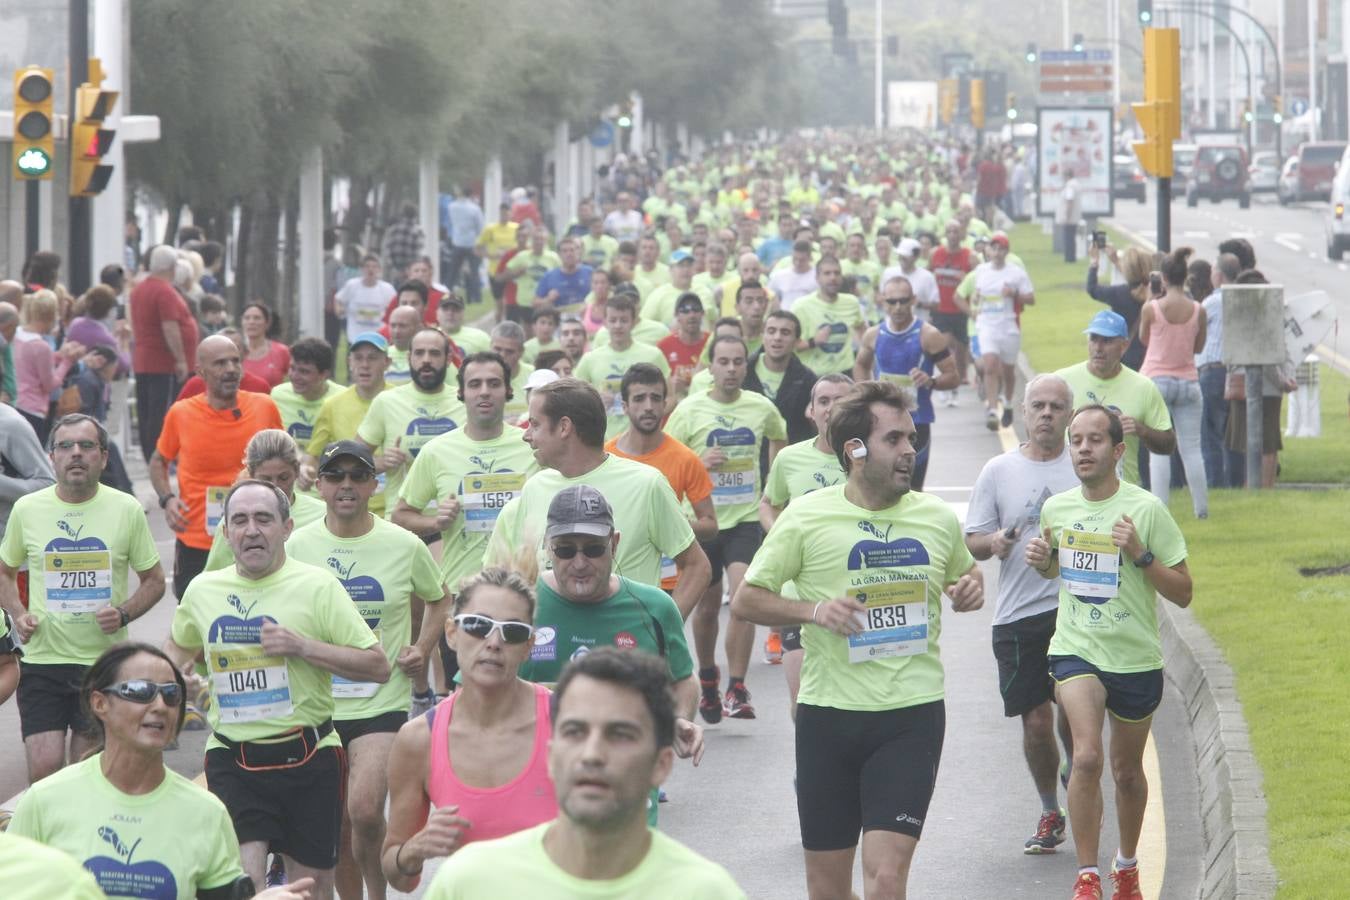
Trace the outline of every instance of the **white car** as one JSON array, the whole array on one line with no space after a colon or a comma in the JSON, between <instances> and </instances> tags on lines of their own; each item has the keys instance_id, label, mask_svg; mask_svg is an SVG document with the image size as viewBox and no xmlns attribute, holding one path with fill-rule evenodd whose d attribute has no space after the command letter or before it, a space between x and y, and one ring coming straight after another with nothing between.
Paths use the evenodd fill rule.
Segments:
<instances>
[{"instance_id":1,"label":"white car","mask_svg":"<svg viewBox=\"0 0 1350 900\"><path fill-rule=\"evenodd\" d=\"M1325 213L1326 252L1329 259L1341 260L1346 250L1350 248L1350 212L1347 208L1350 204L1350 158L1350 149L1347 150L1332 181L1329 203Z\"/></svg>"},{"instance_id":2,"label":"white car","mask_svg":"<svg viewBox=\"0 0 1350 900\"><path fill-rule=\"evenodd\" d=\"M1273 192L1277 190L1280 173L1280 163L1277 155L1273 152L1266 151L1254 153L1249 169L1251 181L1251 189L1253 193L1264 192Z\"/></svg>"}]
</instances>

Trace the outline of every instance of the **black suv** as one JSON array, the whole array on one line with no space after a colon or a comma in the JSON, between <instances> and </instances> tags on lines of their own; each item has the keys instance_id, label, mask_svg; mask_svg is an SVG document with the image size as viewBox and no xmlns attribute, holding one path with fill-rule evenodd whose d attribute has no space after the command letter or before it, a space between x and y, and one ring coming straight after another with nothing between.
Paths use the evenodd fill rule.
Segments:
<instances>
[{"instance_id":1,"label":"black suv","mask_svg":"<svg viewBox=\"0 0 1350 900\"><path fill-rule=\"evenodd\" d=\"M1198 149L1186 186L1187 206L1195 207L1203 197L1216 202L1225 199L1237 199L1241 208L1249 208L1251 192L1247 158L1245 150L1239 145L1203 145Z\"/></svg>"}]
</instances>

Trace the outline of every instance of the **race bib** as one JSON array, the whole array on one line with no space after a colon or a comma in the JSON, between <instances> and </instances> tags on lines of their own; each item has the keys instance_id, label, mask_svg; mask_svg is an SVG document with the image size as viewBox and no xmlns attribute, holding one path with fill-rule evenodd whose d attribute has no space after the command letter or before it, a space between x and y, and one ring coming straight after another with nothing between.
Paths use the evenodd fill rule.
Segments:
<instances>
[{"instance_id":1,"label":"race bib","mask_svg":"<svg viewBox=\"0 0 1350 900\"><path fill-rule=\"evenodd\" d=\"M712 497L714 506L734 505L754 502L756 490L756 462L753 457L726 459L717 470L710 473L713 481L713 493Z\"/></svg>"},{"instance_id":2,"label":"race bib","mask_svg":"<svg viewBox=\"0 0 1350 900\"><path fill-rule=\"evenodd\" d=\"M44 583L48 610L60 614L90 613L112 601L112 576L110 552L106 550L82 550L78 551L48 551L44 557Z\"/></svg>"},{"instance_id":3,"label":"race bib","mask_svg":"<svg viewBox=\"0 0 1350 900\"><path fill-rule=\"evenodd\" d=\"M1062 580L1070 593L1079 596L1109 599L1117 596L1119 587L1119 551L1108 534L1065 529L1061 532L1059 546L1059 561Z\"/></svg>"},{"instance_id":4,"label":"race bib","mask_svg":"<svg viewBox=\"0 0 1350 900\"><path fill-rule=\"evenodd\" d=\"M1000 314L1004 312L1006 307L1006 298L1000 293L998 294L984 294L979 296L978 301L978 312L981 314Z\"/></svg>"},{"instance_id":5,"label":"race bib","mask_svg":"<svg viewBox=\"0 0 1350 900\"><path fill-rule=\"evenodd\" d=\"M848 637L849 663L860 663L882 658L923 654L928 650L928 622L927 579L890 582L865 586L851 592L851 596L867 607L861 615L864 632Z\"/></svg>"},{"instance_id":6,"label":"race bib","mask_svg":"<svg viewBox=\"0 0 1350 900\"><path fill-rule=\"evenodd\" d=\"M678 572L677 566L674 560L666 556L662 555L660 562L660 573L659 577L663 581L677 576Z\"/></svg>"},{"instance_id":7,"label":"race bib","mask_svg":"<svg viewBox=\"0 0 1350 900\"><path fill-rule=\"evenodd\" d=\"M239 723L289 717L293 711L287 666L284 658L267 656L260 645L217 645L209 649L209 659L215 696L221 723Z\"/></svg>"},{"instance_id":8,"label":"race bib","mask_svg":"<svg viewBox=\"0 0 1350 900\"><path fill-rule=\"evenodd\" d=\"M215 534L222 519L225 498L229 491L229 487L212 486L205 489L205 529L208 537L214 538Z\"/></svg>"},{"instance_id":9,"label":"race bib","mask_svg":"<svg viewBox=\"0 0 1350 900\"><path fill-rule=\"evenodd\" d=\"M359 327L365 330L377 330L382 323L384 308L377 306L355 306L355 320Z\"/></svg>"},{"instance_id":10,"label":"race bib","mask_svg":"<svg viewBox=\"0 0 1350 900\"><path fill-rule=\"evenodd\" d=\"M462 482L461 506L464 512L466 533L490 533L503 507L514 498L524 485L525 473L499 473L467 475Z\"/></svg>"},{"instance_id":11,"label":"race bib","mask_svg":"<svg viewBox=\"0 0 1350 900\"><path fill-rule=\"evenodd\" d=\"M914 380L909 374L879 373L879 380L891 383L905 390L913 391L914 387Z\"/></svg>"}]
</instances>

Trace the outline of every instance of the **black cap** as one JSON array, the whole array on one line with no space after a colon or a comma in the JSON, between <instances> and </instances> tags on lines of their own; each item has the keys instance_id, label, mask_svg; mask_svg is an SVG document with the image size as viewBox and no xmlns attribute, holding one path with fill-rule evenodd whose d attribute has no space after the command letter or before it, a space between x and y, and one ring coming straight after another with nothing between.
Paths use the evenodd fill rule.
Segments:
<instances>
[{"instance_id":1,"label":"black cap","mask_svg":"<svg viewBox=\"0 0 1350 900\"><path fill-rule=\"evenodd\" d=\"M588 484L568 486L556 494L548 508L545 538L550 539L558 536L579 534L603 537L609 536L615 530L611 508L600 491Z\"/></svg>"},{"instance_id":2,"label":"black cap","mask_svg":"<svg viewBox=\"0 0 1350 900\"><path fill-rule=\"evenodd\" d=\"M373 473L376 469L374 459L371 451L367 446L360 442L352 440L346 440L327 444L320 457L318 471L322 473L336 467L338 461L343 457L351 457L355 459Z\"/></svg>"}]
</instances>

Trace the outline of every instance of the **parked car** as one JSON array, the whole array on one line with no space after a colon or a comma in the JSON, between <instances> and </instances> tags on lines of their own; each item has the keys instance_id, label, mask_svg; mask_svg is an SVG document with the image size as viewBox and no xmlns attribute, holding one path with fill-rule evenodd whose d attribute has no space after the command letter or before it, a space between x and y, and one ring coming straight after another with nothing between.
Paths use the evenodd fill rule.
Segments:
<instances>
[{"instance_id":1,"label":"parked car","mask_svg":"<svg viewBox=\"0 0 1350 900\"><path fill-rule=\"evenodd\" d=\"M1330 201L1325 216L1326 253L1329 259L1341 260L1346 250L1350 248L1350 215L1347 215L1347 208L1350 204L1350 160L1344 158L1350 156L1350 150L1347 150L1333 179L1330 194Z\"/></svg>"},{"instance_id":2,"label":"parked car","mask_svg":"<svg viewBox=\"0 0 1350 900\"><path fill-rule=\"evenodd\" d=\"M1207 144L1198 149L1187 183L1186 197L1188 206L1197 206L1200 199L1208 199L1216 203L1224 199L1237 199L1241 208L1249 208L1251 195L1250 178L1245 148L1237 144Z\"/></svg>"},{"instance_id":3,"label":"parked car","mask_svg":"<svg viewBox=\"0 0 1350 900\"><path fill-rule=\"evenodd\" d=\"M1140 205L1146 202L1146 177L1136 158L1132 155L1121 154L1113 157L1113 175L1112 196L1118 198L1135 198Z\"/></svg>"},{"instance_id":4,"label":"parked car","mask_svg":"<svg viewBox=\"0 0 1350 900\"><path fill-rule=\"evenodd\" d=\"M1198 148L1197 144L1188 144L1174 143L1173 148L1173 176L1171 186L1171 198L1175 199L1185 195L1187 188L1188 180Z\"/></svg>"},{"instance_id":5,"label":"parked car","mask_svg":"<svg viewBox=\"0 0 1350 900\"><path fill-rule=\"evenodd\" d=\"M1264 151L1253 154L1249 172L1252 192L1276 192L1281 169L1280 162L1276 153L1269 151Z\"/></svg>"},{"instance_id":6,"label":"parked car","mask_svg":"<svg viewBox=\"0 0 1350 900\"><path fill-rule=\"evenodd\" d=\"M1297 162L1294 171L1288 179L1282 177L1278 192L1280 203L1301 202L1311 200L1325 200L1329 198L1334 176L1347 146L1346 142L1338 141L1307 142L1299 147L1294 158Z\"/></svg>"}]
</instances>

